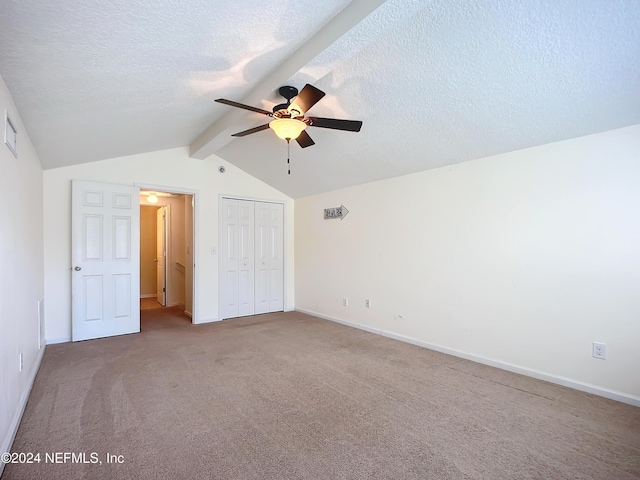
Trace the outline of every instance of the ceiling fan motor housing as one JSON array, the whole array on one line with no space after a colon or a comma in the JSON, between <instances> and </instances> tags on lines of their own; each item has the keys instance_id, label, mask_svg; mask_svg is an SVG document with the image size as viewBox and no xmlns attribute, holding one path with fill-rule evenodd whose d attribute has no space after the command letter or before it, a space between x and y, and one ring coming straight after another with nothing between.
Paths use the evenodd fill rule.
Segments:
<instances>
[{"instance_id":1,"label":"ceiling fan motor housing","mask_svg":"<svg viewBox=\"0 0 640 480\"><path fill-rule=\"evenodd\" d=\"M279 88L278 92L280 96L284 97L288 102L280 104L274 106L272 110L274 113L279 112L283 113L280 116L281 118L290 115L283 115L287 110L290 104L292 99L298 95L298 89L294 87L290 86L283 86Z\"/></svg>"},{"instance_id":2,"label":"ceiling fan motor housing","mask_svg":"<svg viewBox=\"0 0 640 480\"><path fill-rule=\"evenodd\" d=\"M278 91L281 96L288 100L287 104L288 102L289 104L291 99L298 95L298 89L294 87L290 86L281 86Z\"/></svg>"}]
</instances>

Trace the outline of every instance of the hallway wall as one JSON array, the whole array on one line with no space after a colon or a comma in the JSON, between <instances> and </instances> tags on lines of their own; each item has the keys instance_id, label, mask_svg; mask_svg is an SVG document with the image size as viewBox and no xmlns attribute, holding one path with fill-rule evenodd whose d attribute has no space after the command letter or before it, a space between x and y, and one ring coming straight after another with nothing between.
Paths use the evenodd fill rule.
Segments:
<instances>
[{"instance_id":1,"label":"hallway wall","mask_svg":"<svg viewBox=\"0 0 640 480\"><path fill-rule=\"evenodd\" d=\"M140 211L140 296L142 297L156 294L157 287L156 280L156 263L154 260L156 256L156 217L157 207L145 206L141 206Z\"/></svg>"}]
</instances>

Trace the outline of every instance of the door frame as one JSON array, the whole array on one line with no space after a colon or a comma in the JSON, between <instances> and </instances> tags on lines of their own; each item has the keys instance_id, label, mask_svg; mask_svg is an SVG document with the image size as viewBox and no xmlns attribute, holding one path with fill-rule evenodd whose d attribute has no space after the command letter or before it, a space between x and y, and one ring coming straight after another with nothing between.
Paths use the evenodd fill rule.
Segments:
<instances>
[{"instance_id":1,"label":"door frame","mask_svg":"<svg viewBox=\"0 0 640 480\"><path fill-rule=\"evenodd\" d=\"M224 194L220 193L218 197L218 245L217 249L218 259L218 320L224 320L221 317L221 295L222 291L221 287L223 279L223 273L221 257L219 249L223 242L223 230L222 226L223 214L223 198L235 200L241 200L279 204L283 204L283 311L287 311L288 260L287 247L287 235L288 231L287 216L287 203L282 200L277 200L243 196L232 194Z\"/></svg>"},{"instance_id":2,"label":"door frame","mask_svg":"<svg viewBox=\"0 0 640 480\"><path fill-rule=\"evenodd\" d=\"M196 269L199 256L199 244L198 240L199 226L199 218L197 214L199 210L199 191L195 189L191 189L179 187L175 187L164 185L151 184L143 182L134 182L134 186L138 187L142 190L152 190L160 192L183 194L192 195L193 203L193 261L194 263L192 271L192 305L191 318L192 324L199 324L199 283Z\"/></svg>"}]
</instances>

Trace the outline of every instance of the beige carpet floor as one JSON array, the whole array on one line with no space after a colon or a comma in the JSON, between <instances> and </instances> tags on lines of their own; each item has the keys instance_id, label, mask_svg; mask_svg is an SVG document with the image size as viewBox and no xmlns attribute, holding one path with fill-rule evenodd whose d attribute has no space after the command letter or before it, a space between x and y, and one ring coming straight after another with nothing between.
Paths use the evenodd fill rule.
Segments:
<instances>
[{"instance_id":1,"label":"beige carpet floor","mask_svg":"<svg viewBox=\"0 0 640 480\"><path fill-rule=\"evenodd\" d=\"M48 346L12 450L42 454L41 464L7 465L1 480L28 479L376 479L640 479L640 409L388 339L299 313L270 314L200 326L194 325L175 308L142 311L142 334L75 343ZM45 462L45 453L83 452L90 463L94 453L102 464ZM121 455L122 463L106 463L106 454Z\"/></svg>"}]
</instances>

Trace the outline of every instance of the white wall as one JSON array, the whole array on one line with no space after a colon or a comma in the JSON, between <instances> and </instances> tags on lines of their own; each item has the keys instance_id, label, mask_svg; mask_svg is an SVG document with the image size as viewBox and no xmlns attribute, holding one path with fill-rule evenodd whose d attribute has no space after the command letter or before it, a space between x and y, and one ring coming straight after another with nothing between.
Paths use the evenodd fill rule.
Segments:
<instances>
[{"instance_id":1,"label":"white wall","mask_svg":"<svg viewBox=\"0 0 640 480\"><path fill-rule=\"evenodd\" d=\"M46 317L46 334L48 342L69 341L71 328L70 261L70 237L71 179L78 179L131 185L135 183L158 186L158 190L174 192L178 189L197 190L195 207L196 237L195 274L197 282L195 311L196 321L201 323L218 319L218 255L211 255L211 248L218 245L218 195L225 194L285 202L287 229L285 234L287 241L286 256L293 259L293 201L278 191L215 156L203 161L188 157L187 147L116 158L85 164L48 170L44 171L44 212ZM288 261L285 309L293 309L293 261ZM226 173L222 174L217 171L220 165L225 165Z\"/></svg>"},{"instance_id":2,"label":"white wall","mask_svg":"<svg viewBox=\"0 0 640 480\"><path fill-rule=\"evenodd\" d=\"M0 211L0 452L8 451L14 436L44 349L44 345L39 350L38 303L43 296L43 202L42 189L43 175L40 162L4 82L0 77L0 205L4 207ZM18 158L3 144L6 109L18 133ZM23 371L19 371L19 353L23 353ZM0 474L4 465L0 461Z\"/></svg>"},{"instance_id":3,"label":"white wall","mask_svg":"<svg viewBox=\"0 0 640 480\"><path fill-rule=\"evenodd\" d=\"M436 348L640 405L640 125L514 152L296 200L295 237L296 308L425 344ZM344 220L323 220L323 208L344 205L351 211ZM608 359L603 361L591 357L592 340L608 344ZM342 307L342 297L349 297L349 307ZM371 299L371 308L365 308L365 298Z\"/></svg>"}]
</instances>

